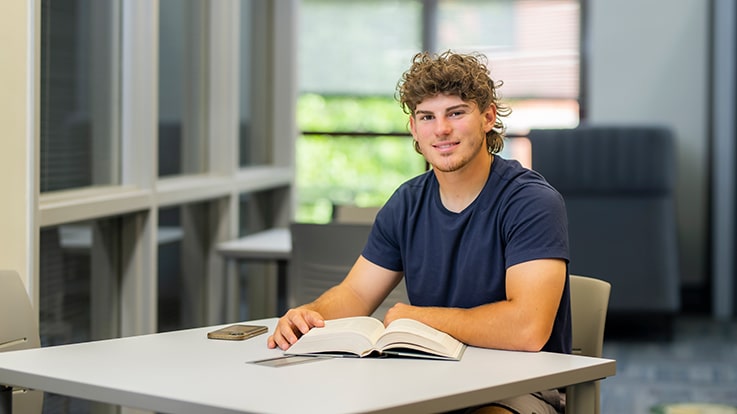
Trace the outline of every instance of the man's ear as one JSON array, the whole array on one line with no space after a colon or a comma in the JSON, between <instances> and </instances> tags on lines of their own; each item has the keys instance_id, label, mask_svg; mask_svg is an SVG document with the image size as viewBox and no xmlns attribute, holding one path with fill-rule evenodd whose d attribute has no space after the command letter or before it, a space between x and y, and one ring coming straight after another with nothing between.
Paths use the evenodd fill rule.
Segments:
<instances>
[{"instance_id":1,"label":"man's ear","mask_svg":"<svg viewBox=\"0 0 737 414\"><path fill-rule=\"evenodd\" d=\"M487 108L482 115L484 118L484 131L487 132L491 131L493 129L496 119L496 107L494 104L490 104Z\"/></svg>"},{"instance_id":2,"label":"man's ear","mask_svg":"<svg viewBox=\"0 0 737 414\"><path fill-rule=\"evenodd\" d=\"M409 116L409 128L412 135L414 136L416 135L415 126L415 119L413 114L412 114L410 115Z\"/></svg>"}]
</instances>

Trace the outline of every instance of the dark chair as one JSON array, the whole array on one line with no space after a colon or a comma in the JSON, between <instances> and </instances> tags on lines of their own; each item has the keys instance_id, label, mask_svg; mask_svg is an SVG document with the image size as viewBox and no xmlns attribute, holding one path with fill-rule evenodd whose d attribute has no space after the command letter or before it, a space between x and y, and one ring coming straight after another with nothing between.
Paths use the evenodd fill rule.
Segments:
<instances>
[{"instance_id":1,"label":"dark chair","mask_svg":"<svg viewBox=\"0 0 737 414\"><path fill-rule=\"evenodd\" d=\"M574 129L534 130L529 133L532 151L532 168L542 174L564 197L568 214L571 261L569 271L573 274L592 274L611 283L612 289L609 310L610 315L617 315L632 322L647 321L655 323L652 327L670 330L671 317L680 310L680 280L678 260L677 229L674 192L676 171L674 140L669 129L659 127L595 126L582 126Z\"/></svg>"},{"instance_id":2,"label":"dark chair","mask_svg":"<svg viewBox=\"0 0 737 414\"><path fill-rule=\"evenodd\" d=\"M292 223L290 227L292 239L292 257L290 263L288 287L289 293L289 306L291 307L312 301L325 291L343 280L362 251L371 229L371 224L329 223L325 224L303 223ZM401 281L384 302L372 315L382 320L387 310L395 303L400 301L408 303L404 281Z\"/></svg>"}]
</instances>

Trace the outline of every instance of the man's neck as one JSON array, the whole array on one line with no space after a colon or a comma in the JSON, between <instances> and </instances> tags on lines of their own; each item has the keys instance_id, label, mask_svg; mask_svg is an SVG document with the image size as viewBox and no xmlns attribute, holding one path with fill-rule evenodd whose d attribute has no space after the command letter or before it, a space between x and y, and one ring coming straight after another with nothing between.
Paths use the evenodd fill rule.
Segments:
<instances>
[{"instance_id":1,"label":"man's neck","mask_svg":"<svg viewBox=\"0 0 737 414\"><path fill-rule=\"evenodd\" d=\"M449 210L457 213L462 211L474 201L480 193L487 182L494 156L485 152L478 155L479 160L466 166L460 170L445 173L436 171L435 172L439 185L440 198L445 208Z\"/></svg>"}]
</instances>

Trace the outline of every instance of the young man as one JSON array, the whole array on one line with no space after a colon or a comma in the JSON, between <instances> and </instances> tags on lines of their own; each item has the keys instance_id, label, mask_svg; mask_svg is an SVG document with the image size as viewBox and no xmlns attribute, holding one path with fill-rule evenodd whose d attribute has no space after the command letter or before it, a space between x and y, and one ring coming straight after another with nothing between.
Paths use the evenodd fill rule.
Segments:
<instances>
[{"instance_id":1,"label":"young man","mask_svg":"<svg viewBox=\"0 0 737 414\"><path fill-rule=\"evenodd\" d=\"M416 151L425 157L433 169L401 185L378 214L364 250L345 279L313 302L290 310L280 319L274 332L268 339L268 347L287 349L303 334L315 327L323 327L325 319L371 314L394 287L405 279L410 304L397 303L386 314L385 325L398 318L416 319L447 333L472 346L529 351L571 352L571 334L568 280L568 242L566 212L562 198L540 175L495 154L502 149L504 126L500 118L511 112L498 100L497 87L481 57L447 52L438 56L422 53L415 56L411 67L403 76L397 87L398 99L407 115ZM479 408L477 412L530 413L555 413L558 395L553 392L527 395Z\"/></svg>"}]
</instances>

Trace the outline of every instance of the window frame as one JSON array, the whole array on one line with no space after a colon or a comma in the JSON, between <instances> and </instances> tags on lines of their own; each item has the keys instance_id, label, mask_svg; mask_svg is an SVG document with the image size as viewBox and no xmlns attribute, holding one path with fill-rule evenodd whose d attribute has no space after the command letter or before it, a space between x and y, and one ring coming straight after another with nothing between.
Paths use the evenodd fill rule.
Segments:
<instances>
[{"instance_id":1,"label":"window frame","mask_svg":"<svg viewBox=\"0 0 737 414\"><path fill-rule=\"evenodd\" d=\"M118 255L125 258L125 263L93 261L92 274L110 279L101 285L117 285L119 311L113 312L110 322L118 325L117 334L124 336L156 332L156 266L157 210L162 207L208 201L214 205L217 216L214 220L215 240L225 241L238 237L238 200L241 194L272 190L286 193L274 208L278 213L274 225L285 225L290 221L293 180L293 149L297 124L284 117L295 114L295 30L297 4L295 0L258 1L256 6L266 22L258 35L266 39L261 54L270 58L261 62L261 74L270 74L263 90L269 98L269 111L279 107L279 117L264 118L261 137L272 153L270 163L240 169L237 163L238 103L237 89L231 86L238 83L239 0L226 0L209 3L205 23L208 33L207 62L205 112L208 169L201 174L159 178L157 172L157 64L158 2L136 1L120 2L120 66L111 68L120 72L118 132L120 136L120 184L88 187L40 193L39 180L40 161L39 157L41 0L8 5L3 30L13 34L11 55L18 64L0 71L20 84L1 99L3 106L20 105L17 111L7 113L22 121L9 123L8 132L23 139L3 140L0 146L10 172L0 182L19 195L18 201L1 209L4 225L11 225L0 237L3 246L14 246L0 254L4 266L19 270L37 310L39 303L40 230L54 226L109 217L122 217ZM211 245L205 255L208 266L208 296L207 323L217 323L223 320L220 292L227 277L234 277L235 268L228 266ZM93 235L107 230L93 225Z\"/></svg>"}]
</instances>

